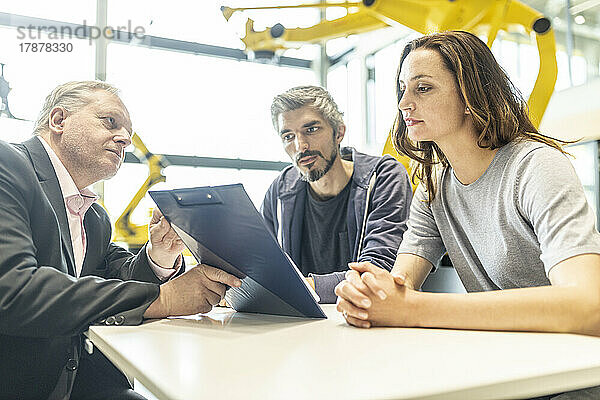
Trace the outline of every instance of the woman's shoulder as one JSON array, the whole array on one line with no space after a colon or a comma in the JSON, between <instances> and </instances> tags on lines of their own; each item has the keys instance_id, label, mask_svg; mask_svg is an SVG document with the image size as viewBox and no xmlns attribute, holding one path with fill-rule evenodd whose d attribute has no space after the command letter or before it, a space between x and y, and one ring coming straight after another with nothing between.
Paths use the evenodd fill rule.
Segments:
<instances>
[{"instance_id":1,"label":"woman's shoulder","mask_svg":"<svg viewBox=\"0 0 600 400\"><path fill-rule=\"evenodd\" d=\"M521 171L525 168L534 168L545 165L561 164L565 162L569 162L565 154L559 149L542 142L536 141L532 139L518 139L504 146L503 150L505 159L504 164Z\"/></svg>"},{"instance_id":2,"label":"woman's shoulder","mask_svg":"<svg viewBox=\"0 0 600 400\"><path fill-rule=\"evenodd\" d=\"M579 184L578 178L568 155L559 149L544 143L538 142L531 140L523 140L522 143L515 143L515 147L513 161L508 172L514 179L509 179L514 182L516 192L521 198L526 193L537 193L544 194L550 192L555 188L563 188Z\"/></svg>"}]
</instances>

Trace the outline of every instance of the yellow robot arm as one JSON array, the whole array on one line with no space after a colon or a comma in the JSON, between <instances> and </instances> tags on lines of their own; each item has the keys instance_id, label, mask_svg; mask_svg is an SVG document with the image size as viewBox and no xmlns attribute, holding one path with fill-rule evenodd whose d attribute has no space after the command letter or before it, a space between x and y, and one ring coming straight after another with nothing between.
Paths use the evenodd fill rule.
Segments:
<instances>
[{"instance_id":1,"label":"yellow robot arm","mask_svg":"<svg viewBox=\"0 0 600 400\"><path fill-rule=\"evenodd\" d=\"M298 5L292 7L345 7L349 10L346 16L330 21L324 21L307 28L286 29L279 24L258 33L252 29L252 21L248 20L246 35L242 40L248 50L265 50L274 51L298 46L299 43L313 43L377 29L387 26L403 25L423 34L448 30L466 30L487 38L487 45L491 46L497 35L498 31L535 33L540 62L537 79L528 100L530 115L535 126L539 125L553 91L557 75L555 40L550 21L537 11L518 1L510 0L465 0L459 1L437 0L364 0L360 3L333 3ZM408 167L408 159L395 151L389 135L383 153L392 155ZM228 9L224 14L228 19L233 12L246 9ZM257 7L258 8L291 8L287 6Z\"/></svg>"},{"instance_id":2,"label":"yellow robot arm","mask_svg":"<svg viewBox=\"0 0 600 400\"><path fill-rule=\"evenodd\" d=\"M422 33L438 32L448 30L465 30L488 37L488 44L490 48L499 30L508 31L524 31L529 34L535 33L540 63L537 79L528 101L530 116L535 125L538 127L553 91L557 76L556 52L554 34L549 20L539 12L518 1L506 0L472 0L459 2L437 1L421 2L417 14L407 12L413 2L407 1L371 0L368 8L373 15L379 18L393 20Z\"/></svg>"},{"instance_id":3,"label":"yellow robot arm","mask_svg":"<svg viewBox=\"0 0 600 400\"><path fill-rule=\"evenodd\" d=\"M528 102L530 116L535 126L538 128L553 92L557 78L556 46L554 32L551 27L551 22L540 13L519 2L512 1L507 8L504 24L507 25L516 24L524 27L527 33L535 33L536 40L540 63L535 84L529 97Z\"/></svg>"},{"instance_id":4,"label":"yellow robot arm","mask_svg":"<svg viewBox=\"0 0 600 400\"><path fill-rule=\"evenodd\" d=\"M485 35L488 39L487 43L490 48L499 30L510 31L524 31L530 34L535 32L540 63L537 79L528 100L530 116L535 126L539 125L550 98L554 90L557 74L556 51L554 34L549 20L537 11L517 1L503 0L490 1L480 0L470 0L452 8L455 3L451 2L438 2L438 8L435 13L439 18L433 18L432 10L426 25L429 31L440 31L456 29L468 30L478 35ZM395 5L401 2L388 2L381 0L373 2L372 12L376 15L395 20L420 32L427 33L418 29L423 26L422 22L412 23ZM400 155L395 151L390 134L386 141L383 153L392 155L405 164L404 156ZM447 13L439 12L445 7L449 8Z\"/></svg>"},{"instance_id":5,"label":"yellow robot arm","mask_svg":"<svg viewBox=\"0 0 600 400\"><path fill-rule=\"evenodd\" d=\"M388 26L386 23L366 12L357 12L346 15L348 16L330 21L325 21L311 27L287 29L280 24L278 24L262 31L254 31L253 24L253 20L248 19L246 26L246 35L242 40L247 50L258 51L267 51L274 52L291 48L299 47L303 44L310 43L318 43L324 41L347 36L353 34L363 33Z\"/></svg>"},{"instance_id":6,"label":"yellow robot arm","mask_svg":"<svg viewBox=\"0 0 600 400\"><path fill-rule=\"evenodd\" d=\"M135 132L132 138L132 143L135 148L134 152L142 162L146 163L149 169L148 177L138 190L121 215L115 223L114 241L127 243L130 250L135 252L141 248L148 240L148 226L134 224L131 220L131 216L134 210L150 188L154 185L160 182L164 182L166 178L163 174L163 170L168 164L162 156L151 153L137 134Z\"/></svg>"}]
</instances>

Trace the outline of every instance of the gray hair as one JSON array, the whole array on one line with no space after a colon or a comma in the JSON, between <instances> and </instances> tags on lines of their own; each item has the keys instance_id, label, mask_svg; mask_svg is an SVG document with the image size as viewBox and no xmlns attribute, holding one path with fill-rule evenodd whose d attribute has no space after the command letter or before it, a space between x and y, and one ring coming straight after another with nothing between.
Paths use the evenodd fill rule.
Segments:
<instances>
[{"instance_id":1,"label":"gray hair","mask_svg":"<svg viewBox=\"0 0 600 400\"><path fill-rule=\"evenodd\" d=\"M274 97L271 107L271 117L274 128L279 132L278 121L278 116L282 113L299 109L307 105L320 113L333 129L334 135L337 135L340 126L344 124L343 117L343 113L339 111L338 107L330 93L322 87L316 86L300 86L289 89L285 92Z\"/></svg>"},{"instance_id":2,"label":"gray hair","mask_svg":"<svg viewBox=\"0 0 600 400\"><path fill-rule=\"evenodd\" d=\"M111 85L101 81L71 81L58 86L47 96L34 127L33 135L38 135L48 130L50 113L54 107L62 107L69 112L76 112L91 102L91 96L95 91L102 90L114 95L118 95L118 89Z\"/></svg>"}]
</instances>

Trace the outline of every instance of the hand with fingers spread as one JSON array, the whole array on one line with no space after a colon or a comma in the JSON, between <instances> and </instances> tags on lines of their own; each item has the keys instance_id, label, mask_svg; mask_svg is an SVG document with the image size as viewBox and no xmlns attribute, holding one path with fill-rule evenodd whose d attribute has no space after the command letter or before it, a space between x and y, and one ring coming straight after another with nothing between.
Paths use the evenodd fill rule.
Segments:
<instances>
[{"instance_id":1,"label":"hand with fingers spread","mask_svg":"<svg viewBox=\"0 0 600 400\"><path fill-rule=\"evenodd\" d=\"M414 306L414 298L418 292L405 285L405 278L401 275L394 275L367 262L349 264L351 269L346 273L346 280L341 282L334 290L338 297L337 310L341 312L348 323L357 327L368 328L372 326L415 326L411 318L411 310Z\"/></svg>"},{"instance_id":2,"label":"hand with fingers spread","mask_svg":"<svg viewBox=\"0 0 600 400\"><path fill-rule=\"evenodd\" d=\"M185 249L185 245L160 211L156 207L153 212L149 227L149 240L147 246L148 255L154 263L164 268L174 268L175 261L181 252Z\"/></svg>"},{"instance_id":3,"label":"hand with fingers spread","mask_svg":"<svg viewBox=\"0 0 600 400\"><path fill-rule=\"evenodd\" d=\"M172 316L189 315L208 312L222 300L228 287L240 287L242 282L238 278L219 269L204 264L200 264L183 274L161 285L159 296L149 307L144 314L144 318L161 318Z\"/></svg>"}]
</instances>

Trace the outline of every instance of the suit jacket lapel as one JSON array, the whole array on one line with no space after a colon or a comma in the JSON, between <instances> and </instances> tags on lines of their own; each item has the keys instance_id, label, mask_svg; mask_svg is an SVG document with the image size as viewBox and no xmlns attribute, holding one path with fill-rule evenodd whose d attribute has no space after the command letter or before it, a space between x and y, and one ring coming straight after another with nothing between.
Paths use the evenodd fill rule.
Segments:
<instances>
[{"instance_id":1,"label":"suit jacket lapel","mask_svg":"<svg viewBox=\"0 0 600 400\"><path fill-rule=\"evenodd\" d=\"M67 255L67 262L69 273L75 277L74 258L72 244L63 195L54 169L48 155L39 138L34 137L22 143L29 155L41 186L50 202L55 212L59 225L63 247Z\"/></svg>"},{"instance_id":2,"label":"suit jacket lapel","mask_svg":"<svg viewBox=\"0 0 600 400\"><path fill-rule=\"evenodd\" d=\"M92 205L85 214L84 223L84 227L86 234L86 250L81 273L81 276L92 274L98 275L99 270L103 270L103 262L106 239L110 240L110 229L107 233L105 231L107 227L102 224L101 219L94 205Z\"/></svg>"}]
</instances>

